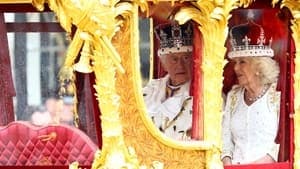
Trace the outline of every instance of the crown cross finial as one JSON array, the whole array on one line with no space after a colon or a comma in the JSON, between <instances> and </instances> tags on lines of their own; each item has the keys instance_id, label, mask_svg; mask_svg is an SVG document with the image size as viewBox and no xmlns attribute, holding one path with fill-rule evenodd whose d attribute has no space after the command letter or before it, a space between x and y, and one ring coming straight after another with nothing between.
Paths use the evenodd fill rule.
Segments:
<instances>
[{"instance_id":1,"label":"crown cross finial","mask_svg":"<svg viewBox=\"0 0 300 169\"><path fill-rule=\"evenodd\" d=\"M260 34L257 40L257 44L260 46L263 46L265 44L265 40L264 31L261 27L260 32Z\"/></svg>"},{"instance_id":2,"label":"crown cross finial","mask_svg":"<svg viewBox=\"0 0 300 169\"><path fill-rule=\"evenodd\" d=\"M233 38L230 40L232 46L235 46L233 47L237 46L236 40Z\"/></svg>"},{"instance_id":3,"label":"crown cross finial","mask_svg":"<svg viewBox=\"0 0 300 169\"><path fill-rule=\"evenodd\" d=\"M242 42L244 42L246 48L248 48L250 41L252 40L246 36L244 36L246 37L242 39Z\"/></svg>"},{"instance_id":4,"label":"crown cross finial","mask_svg":"<svg viewBox=\"0 0 300 169\"><path fill-rule=\"evenodd\" d=\"M272 36L269 41L269 46L271 49L272 41Z\"/></svg>"},{"instance_id":5,"label":"crown cross finial","mask_svg":"<svg viewBox=\"0 0 300 169\"><path fill-rule=\"evenodd\" d=\"M193 32L191 28L191 25L188 25L187 29L185 31L186 36L185 36L184 40L185 42L183 43L188 44L192 44L192 34Z\"/></svg>"},{"instance_id":6,"label":"crown cross finial","mask_svg":"<svg viewBox=\"0 0 300 169\"><path fill-rule=\"evenodd\" d=\"M191 25L188 25L187 30L186 28L185 32L187 36L187 38L190 38L192 35Z\"/></svg>"},{"instance_id":7,"label":"crown cross finial","mask_svg":"<svg viewBox=\"0 0 300 169\"><path fill-rule=\"evenodd\" d=\"M230 41L231 45L233 48L233 50L235 50L237 45L236 39L235 38L231 38ZM232 36L232 35L231 34L231 36Z\"/></svg>"},{"instance_id":8,"label":"crown cross finial","mask_svg":"<svg viewBox=\"0 0 300 169\"><path fill-rule=\"evenodd\" d=\"M171 29L172 33L173 41L174 46L179 47L181 47L183 43L182 40L182 32L180 26L177 24L176 24L172 26L172 31Z\"/></svg>"},{"instance_id":9,"label":"crown cross finial","mask_svg":"<svg viewBox=\"0 0 300 169\"><path fill-rule=\"evenodd\" d=\"M161 38L160 43L161 47L168 47L168 43L167 34L162 30L160 30L160 36Z\"/></svg>"}]
</instances>

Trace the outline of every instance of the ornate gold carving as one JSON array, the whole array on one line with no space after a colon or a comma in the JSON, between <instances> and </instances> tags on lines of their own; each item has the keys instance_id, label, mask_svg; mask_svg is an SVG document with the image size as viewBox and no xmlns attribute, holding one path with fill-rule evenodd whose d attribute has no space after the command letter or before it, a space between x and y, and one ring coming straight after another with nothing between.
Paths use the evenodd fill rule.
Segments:
<instances>
[{"instance_id":1,"label":"ornate gold carving","mask_svg":"<svg viewBox=\"0 0 300 169\"><path fill-rule=\"evenodd\" d=\"M135 154L132 149L127 150L123 139L122 128L119 112L120 97L117 93L115 84L116 80L115 77L116 69L123 74L124 70L120 63L121 61L119 54L111 43L111 39L119 29L120 24L122 24L122 19L118 19L119 16L127 11L132 11L130 3L123 3L117 4L118 1L100 1L96 0L82 1L79 0L75 1L62 0L64 1L50 0L48 4L51 10L55 12L62 26L67 32L71 32L72 23L77 26L77 30L69 48L64 66L68 68L72 67L80 49L83 43L89 43L90 47L93 50L88 54L92 56L93 63L92 67L94 71L96 79L95 89L97 98L99 101L99 106L101 110L102 130L103 143L101 153L96 154L92 168L139 168L139 163ZM42 10L45 1L39 0L34 0L33 3L38 9ZM84 32L84 37L78 36Z\"/></svg>"},{"instance_id":2,"label":"ornate gold carving","mask_svg":"<svg viewBox=\"0 0 300 169\"><path fill-rule=\"evenodd\" d=\"M90 58L91 54L90 47L89 42L90 44L89 40L86 40L83 46L80 57L79 62L78 62L73 66L74 70L82 73L91 73L93 70L90 64Z\"/></svg>"},{"instance_id":3,"label":"ornate gold carving","mask_svg":"<svg viewBox=\"0 0 300 169\"><path fill-rule=\"evenodd\" d=\"M123 133L125 140L127 146L132 146L136 151L137 156L141 163L147 166L154 165L152 162L158 161L164 164L164 168L174 169L175 168L201 168L204 163L205 155L204 151L179 149L161 143L160 136L156 137L151 134L156 133L161 133L159 132L149 132L149 128L144 125L151 124L151 122L147 122L145 124L146 113L141 91L141 84L139 55L138 50L138 42L139 38L138 33L138 23L137 12L134 17L126 21L131 24L126 24L128 27L122 27L121 31L117 33L114 39L114 44L122 57L122 64L125 70L125 74L117 74L116 82L117 90L121 97L120 109L123 128ZM125 44L122 42L131 42Z\"/></svg>"}]
</instances>

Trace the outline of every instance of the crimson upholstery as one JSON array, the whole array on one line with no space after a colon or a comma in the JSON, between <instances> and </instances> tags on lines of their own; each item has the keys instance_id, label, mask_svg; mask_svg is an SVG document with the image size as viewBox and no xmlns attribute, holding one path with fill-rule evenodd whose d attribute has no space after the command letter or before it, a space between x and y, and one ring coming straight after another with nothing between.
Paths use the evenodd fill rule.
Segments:
<instances>
[{"instance_id":1,"label":"crimson upholstery","mask_svg":"<svg viewBox=\"0 0 300 169\"><path fill-rule=\"evenodd\" d=\"M12 69L10 60L8 43L7 32L5 21L4 14L3 12L0 12L0 40L1 38L0 44L1 48L0 53L0 75L1 73L0 80L0 91L1 95L0 100L0 125L7 125L9 122L14 121L14 114L13 97L16 95L13 83Z\"/></svg>"},{"instance_id":2,"label":"crimson upholstery","mask_svg":"<svg viewBox=\"0 0 300 169\"><path fill-rule=\"evenodd\" d=\"M291 163L287 162L279 162L279 163L263 164L253 164L241 165L237 165L225 166L224 169L290 169L291 167Z\"/></svg>"},{"instance_id":3,"label":"crimson upholstery","mask_svg":"<svg viewBox=\"0 0 300 169\"><path fill-rule=\"evenodd\" d=\"M91 165L94 157L95 152L98 148L84 132L74 127L62 124L56 125L50 125L42 127L35 126L29 123L21 121L14 121L5 126L0 127L0 166L21 166L44 165L59 166L68 165L76 160L81 165Z\"/></svg>"}]
</instances>

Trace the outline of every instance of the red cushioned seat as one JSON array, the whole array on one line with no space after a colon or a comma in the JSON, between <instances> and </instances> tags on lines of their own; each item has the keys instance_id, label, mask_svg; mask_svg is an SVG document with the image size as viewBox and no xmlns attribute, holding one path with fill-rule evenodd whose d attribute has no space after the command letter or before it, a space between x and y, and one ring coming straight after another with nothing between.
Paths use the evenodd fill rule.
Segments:
<instances>
[{"instance_id":1,"label":"red cushioned seat","mask_svg":"<svg viewBox=\"0 0 300 169\"><path fill-rule=\"evenodd\" d=\"M26 122L16 121L4 126L0 126L0 166L19 166L42 165L58 165L56 166L68 165L74 161L78 161L80 165L91 165L96 151L98 148L96 144L82 131L74 127L62 124L56 125L50 125L42 127L38 127Z\"/></svg>"}]
</instances>

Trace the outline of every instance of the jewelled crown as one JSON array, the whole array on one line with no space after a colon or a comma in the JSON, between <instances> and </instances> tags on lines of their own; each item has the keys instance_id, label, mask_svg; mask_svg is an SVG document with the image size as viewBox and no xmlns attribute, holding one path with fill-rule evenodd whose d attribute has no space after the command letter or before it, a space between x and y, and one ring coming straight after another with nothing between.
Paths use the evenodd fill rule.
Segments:
<instances>
[{"instance_id":1,"label":"jewelled crown","mask_svg":"<svg viewBox=\"0 0 300 169\"><path fill-rule=\"evenodd\" d=\"M155 28L155 32L156 36L160 42L160 44L158 52L158 56L161 56L165 54L183 52L192 52L193 46L192 48L193 34L192 24L189 22L185 24L181 25L179 25L176 21L175 23L159 25Z\"/></svg>"},{"instance_id":2,"label":"jewelled crown","mask_svg":"<svg viewBox=\"0 0 300 169\"><path fill-rule=\"evenodd\" d=\"M260 24L256 24L251 18L247 23L235 26L231 29L230 33L231 51L229 51L228 56L229 58L242 57L272 57L274 56L274 52L272 48L271 47L272 42L272 38L267 39L263 28Z\"/></svg>"}]
</instances>

